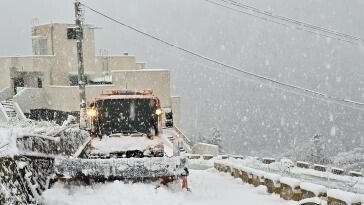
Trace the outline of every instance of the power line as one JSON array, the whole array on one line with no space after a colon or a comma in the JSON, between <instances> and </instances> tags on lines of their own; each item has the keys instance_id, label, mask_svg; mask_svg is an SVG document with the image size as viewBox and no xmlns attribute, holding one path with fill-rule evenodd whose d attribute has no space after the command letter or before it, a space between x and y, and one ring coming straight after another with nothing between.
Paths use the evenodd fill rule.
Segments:
<instances>
[{"instance_id":1,"label":"power line","mask_svg":"<svg viewBox=\"0 0 364 205\"><path fill-rule=\"evenodd\" d=\"M298 30L320 36L320 37L331 38L348 43L356 45L360 45L364 42L364 38L363 38L329 29L318 26L301 21L290 18L284 16L278 15L273 14L273 13L261 10L255 7L232 0L219 0L220 2L224 2L225 4L217 2L213 0L203 0L209 3L231 10L263 20L269 22L283 26L288 28L292 27ZM228 6L226 4L239 8L239 9Z\"/></svg>"},{"instance_id":2,"label":"power line","mask_svg":"<svg viewBox=\"0 0 364 205\"><path fill-rule=\"evenodd\" d=\"M233 4L240 7L241 8L245 8L250 9L253 11L255 11L267 16L278 19L282 20L296 24L301 25L305 27L322 31L332 34L351 39L355 40L364 41L364 39L359 37L354 36L350 34L343 33L335 30L332 30L318 26L291 18L279 15L276 15L272 13L265 11L263 11L255 7L250 6L246 4L232 0L223 0L221 1L228 1Z\"/></svg>"},{"instance_id":3,"label":"power line","mask_svg":"<svg viewBox=\"0 0 364 205\"><path fill-rule=\"evenodd\" d=\"M84 6L93 12L120 25L159 42L168 46L174 48L183 52L204 60L218 65L226 68L229 70L234 71L245 74L245 75L253 77L260 80L270 86L289 92L296 91L301 91L300 95L305 96L309 95L309 96L317 98L325 99L330 102L355 109L359 110L364 111L364 107L362 107L364 103L351 100L343 99L327 95L327 94L308 89L306 88L291 84L282 82L268 77L247 71L237 67L232 66L220 61L210 58L177 45L164 40L151 34L145 32L135 27L131 26L116 19L83 3L80 3ZM290 90L283 89L283 87L290 89Z\"/></svg>"}]
</instances>

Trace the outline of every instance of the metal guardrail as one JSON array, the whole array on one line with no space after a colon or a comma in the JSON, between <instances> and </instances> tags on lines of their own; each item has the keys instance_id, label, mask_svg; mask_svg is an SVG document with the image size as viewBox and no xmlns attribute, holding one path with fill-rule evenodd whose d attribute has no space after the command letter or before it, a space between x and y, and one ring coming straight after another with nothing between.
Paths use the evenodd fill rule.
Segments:
<instances>
[{"instance_id":1,"label":"metal guardrail","mask_svg":"<svg viewBox=\"0 0 364 205\"><path fill-rule=\"evenodd\" d=\"M361 172L351 170L347 170L336 167L326 165L314 164L302 161L295 161L297 162L292 162L295 166L299 168L306 169L314 170L318 172L322 172L334 174L335 175L355 177L363 177L363 173ZM241 160L245 158L244 156L232 155L219 155L218 158L224 160L231 158L235 159L239 159ZM278 161L272 158L256 158L257 160L262 162L264 164L268 165L271 163L275 162L279 162L279 159ZM203 157L203 155L199 155L193 154L191 158L189 159L198 159ZM318 169L314 166L325 167L325 171L324 169Z\"/></svg>"}]
</instances>

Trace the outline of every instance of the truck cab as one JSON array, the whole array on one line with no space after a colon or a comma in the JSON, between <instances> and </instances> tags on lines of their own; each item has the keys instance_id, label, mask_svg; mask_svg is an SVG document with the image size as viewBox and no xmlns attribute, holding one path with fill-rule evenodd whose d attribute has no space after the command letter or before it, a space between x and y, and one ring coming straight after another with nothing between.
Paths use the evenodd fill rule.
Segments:
<instances>
[{"instance_id":1,"label":"truck cab","mask_svg":"<svg viewBox=\"0 0 364 205\"><path fill-rule=\"evenodd\" d=\"M97 158L100 157L123 157L127 158L134 157L160 157L164 156L163 142L160 138L161 128L161 118L162 112L159 99L154 95L152 90L143 90L139 91L125 90L113 90L109 91L104 91L90 103L87 113L89 121L89 125L93 138L91 142L91 147L89 156Z\"/></svg>"}]
</instances>

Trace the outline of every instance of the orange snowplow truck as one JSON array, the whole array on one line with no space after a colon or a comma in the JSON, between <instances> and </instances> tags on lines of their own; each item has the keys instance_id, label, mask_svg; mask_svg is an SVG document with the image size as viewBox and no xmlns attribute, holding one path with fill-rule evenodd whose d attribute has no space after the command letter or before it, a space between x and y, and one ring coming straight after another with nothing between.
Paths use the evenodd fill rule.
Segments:
<instances>
[{"instance_id":1,"label":"orange snowplow truck","mask_svg":"<svg viewBox=\"0 0 364 205\"><path fill-rule=\"evenodd\" d=\"M186 159L179 156L169 156L165 155L165 142L168 138L162 131L162 111L159 99L153 94L152 90L130 91L132 90L111 90L103 92L92 101L87 111L89 125L92 135L76 153L71 158L57 158L55 161L55 171L59 179L65 179L87 181L93 180L98 181L124 180L131 181L145 181L162 180L161 184L166 184L177 179L182 179L182 187L187 189L187 179L188 171L186 167Z\"/></svg>"}]
</instances>

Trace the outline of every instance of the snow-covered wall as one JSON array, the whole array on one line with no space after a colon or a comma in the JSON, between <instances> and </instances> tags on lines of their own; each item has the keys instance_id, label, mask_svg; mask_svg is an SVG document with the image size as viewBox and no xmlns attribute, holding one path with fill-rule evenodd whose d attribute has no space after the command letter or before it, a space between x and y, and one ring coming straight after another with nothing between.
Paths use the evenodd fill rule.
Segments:
<instances>
[{"instance_id":1,"label":"snow-covered wall","mask_svg":"<svg viewBox=\"0 0 364 205\"><path fill-rule=\"evenodd\" d=\"M181 101L181 97L179 96L172 96L171 99L171 106L173 114L173 122L175 127L181 128L181 124L180 120L181 116L181 111L180 107Z\"/></svg>"},{"instance_id":2,"label":"snow-covered wall","mask_svg":"<svg viewBox=\"0 0 364 205\"><path fill-rule=\"evenodd\" d=\"M198 143L193 146L192 150L194 154L205 155L210 155L217 156L219 152L219 147L216 145L209 144L203 143Z\"/></svg>"},{"instance_id":3,"label":"snow-covered wall","mask_svg":"<svg viewBox=\"0 0 364 205\"><path fill-rule=\"evenodd\" d=\"M40 193L49 188L50 182L51 177L54 172L54 162L52 158L45 157L25 156L17 156L13 157L0 157L0 179L1 183L0 192L0 204L3 205L26 204L40 204Z\"/></svg>"},{"instance_id":4,"label":"snow-covered wall","mask_svg":"<svg viewBox=\"0 0 364 205\"><path fill-rule=\"evenodd\" d=\"M67 39L67 28L74 27L74 24L51 23L51 24L38 25L32 28L32 35L33 39L40 37L47 39L46 48L46 52L51 55L55 55L56 62L52 67L52 83L55 85L69 85L69 72L77 71L77 59L76 44L76 40L71 39ZM90 25L84 25L83 36L83 53L85 68L86 71L96 71L94 56L95 56L94 33L94 29L92 29ZM33 41L33 54L36 54L35 46Z\"/></svg>"},{"instance_id":5,"label":"snow-covered wall","mask_svg":"<svg viewBox=\"0 0 364 205\"><path fill-rule=\"evenodd\" d=\"M16 102L19 106L22 109L23 113L30 113L31 108L32 109L43 109L48 107L47 97L44 89L40 88L24 88L14 96L14 102Z\"/></svg>"},{"instance_id":6,"label":"snow-covered wall","mask_svg":"<svg viewBox=\"0 0 364 205\"><path fill-rule=\"evenodd\" d=\"M0 89L11 86L10 77L11 77L10 68L14 67L22 71L39 71L44 73L44 84L48 84L52 80L51 77L52 69L57 63L54 55L40 55L34 56L24 56L4 57L0 57L0 73L1 71L0 80Z\"/></svg>"},{"instance_id":7,"label":"snow-covered wall","mask_svg":"<svg viewBox=\"0 0 364 205\"><path fill-rule=\"evenodd\" d=\"M37 134L23 134L17 138L17 142L16 142L18 150L22 153L31 153L51 155L63 155L70 156L74 154L82 144L84 144L89 136L88 132L81 130L77 127L66 127L61 129L61 130L54 134L43 135Z\"/></svg>"},{"instance_id":8,"label":"snow-covered wall","mask_svg":"<svg viewBox=\"0 0 364 205\"><path fill-rule=\"evenodd\" d=\"M79 111L79 90L78 86L52 86L48 87L44 87L45 91L47 97L48 109L56 110L60 110L70 112L75 111ZM91 101L104 90L113 89L115 89L115 86L111 85L87 85L86 88L86 92L87 102Z\"/></svg>"},{"instance_id":9,"label":"snow-covered wall","mask_svg":"<svg viewBox=\"0 0 364 205\"><path fill-rule=\"evenodd\" d=\"M101 68L101 70L107 71L116 70L120 70L141 69L141 65L140 67L136 62L136 60L135 56L127 55L111 55L109 56L96 56L95 59L95 65L97 68Z\"/></svg>"}]
</instances>

